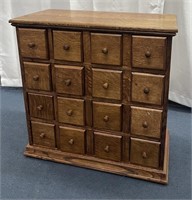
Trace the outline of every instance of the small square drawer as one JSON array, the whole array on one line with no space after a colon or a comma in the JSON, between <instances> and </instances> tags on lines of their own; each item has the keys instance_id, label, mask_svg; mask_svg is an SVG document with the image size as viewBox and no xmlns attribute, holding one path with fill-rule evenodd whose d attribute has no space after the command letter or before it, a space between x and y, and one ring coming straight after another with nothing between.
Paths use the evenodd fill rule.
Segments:
<instances>
[{"instance_id":1,"label":"small square drawer","mask_svg":"<svg viewBox=\"0 0 192 200\"><path fill-rule=\"evenodd\" d=\"M145 103L150 104L162 105L163 99L164 81L164 77L163 75L159 75L140 73L132 73L132 101L137 102Z\"/></svg>"},{"instance_id":2,"label":"small square drawer","mask_svg":"<svg viewBox=\"0 0 192 200\"><path fill-rule=\"evenodd\" d=\"M85 130L83 129L74 128L64 127L60 126L59 128L60 136L60 147L61 151L69 152L71 153L84 154L85 152Z\"/></svg>"},{"instance_id":3,"label":"small square drawer","mask_svg":"<svg viewBox=\"0 0 192 200\"><path fill-rule=\"evenodd\" d=\"M149 141L140 139L132 138L131 141L131 149L130 162L134 164L142 165L143 166L155 168L159 168L159 157L160 147L160 143L158 142Z\"/></svg>"},{"instance_id":4,"label":"small square drawer","mask_svg":"<svg viewBox=\"0 0 192 200\"><path fill-rule=\"evenodd\" d=\"M145 108L135 107L131 107L131 134L157 138L159 139L160 138L162 119L162 110L151 109Z\"/></svg>"},{"instance_id":5,"label":"small square drawer","mask_svg":"<svg viewBox=\"0 0 192 200\"><path fill-rule=\"evenodd\" d=\"M53 96L47 95L42 95L30 93L28 94L29 102L29 109L31 117L42 118L42 119L53 120L54 118L53 98Z\"/></svg>"},{"instance_id":6,"label":"small square drawer","mask_svg":"<svg viewBox=\"0 0 192 200\"><path fill-rule=\"evenodd\" d=\"M121 131L121 104L102 103L100 102L93 102L93 120L94 128L101 129L107 129L117 131Z\"/></svg>"},{"instance_id":7,"label":"small square drawer","mask_svg":"<svg viewBox=\"0 0 192 200\"><path fill-rule=\"evenodd\" d=\"M61 31L53 31L53 38L54 54L54 58L59 60L72 61L81 62L82 60L81 50L82 46L81 37L81 32L77 32Z\"/></svg>"},{"instance_id":8,"label":"small square drawer","mask_svg":"<svg viewBox=\"0 0 192 200\"><path fill-rule=\"evenodd\" d=\"M121 65L121 35L113 34L108 34L92 33L91 36L91 47L92 63L104 64L113 65Z\"/></svg>"},{"instance_id":9,"label":"small square drawer","mask_svg":"<svg viewBox=\"0 0 192 200\"><path fill-rule=\"evenodd\" d=\"M24 66L25 80L26 88L31 89L39 90L50 91L51 89L51 80L50 69L50 65L48 64L34 63L28 62L24 62Z\"/></svg>"},{"instance_id":10,"label":"small square drawer","mask_svg":"<svg viewBox=\"0 0 192 200\"><path fill-rule=\"evenodd\" d=\"M166 37L161 37L141 36L133 36L132 51L132 56L133 54L132 61L133 67L140 68L158 69L162 70L165 69L166 61Z\"/></svg>"},{"instance_id":11,"label":"small square drawer","mask_svg":"<svg viewBox=\"0 0 192 200\"><path fill-rule=\"evenodd\" d=\"M84 76L83 71L83 67L68 66L60 65L55 65L55 76L56 88L56 92L61 93L77 95L83 95L83 78Z\"/></svg>"},{"instance_id":12,"label":"small square drawer","mask_svg":"<svg viewBox=\"0 0 192 200\"><path fill-rule=\"evenodd\" d=\"M122 94L122 71L108 70L97 69L93 69L93 97L107 98L112 99L121 100Z\"/></svg>"},{"instance_id":13,"label":"small square drawer","mask_svg":"<svg viewBox=\"0 0 192 200\"><path fill-rule=\"evenodd\" d=\"M53 148L55 148L55 125L51 124L38 122L33 121L31 122L32 132L33 140L33 144L37 145L42 146Z\"/></svg>"},{"instance_id":14,"label":"small square drawer","mask_svg":"<svg viewBox=\"0 0 192 200\"><path fill-rule=\"evenodd\" d=\"M68 98L58 97L58 118L59 122L64 123L78 125L83 125L85 124L84 113L84 100L78 99L74 99Z\"/></svg>"},{"instance_id":15,"label":"small square drawer","mask_svg":"<svg viewBox=\"0 0 192 200\"><path fill-rule=\"evenodd\" d=\"M44 59L48 59L48 48L47 33L45 29L35 29L19 28L19 32L18 30L19 36L19 43L21 54L22 57L37 58Z\"/></svg>"},{"instance_id":16,"label":"small square drawer","mask_svg":"<svg viewBox=\"0 0 192 200\"><path fill-rule=\"evenodd\" d=\"M122 136L112 135L101 133L95 132L94 135L94 148L95 156L99 158L111 160L116 161L121 161L122 147Z\"/></svg>"}]
</instances>

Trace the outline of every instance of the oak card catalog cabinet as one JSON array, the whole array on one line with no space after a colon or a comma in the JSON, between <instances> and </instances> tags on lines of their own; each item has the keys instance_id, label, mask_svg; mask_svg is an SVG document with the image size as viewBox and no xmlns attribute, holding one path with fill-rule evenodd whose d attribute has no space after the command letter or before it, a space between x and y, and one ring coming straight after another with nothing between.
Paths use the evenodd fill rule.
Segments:
<instances>
[{"instance_id":1,"label":"oak card catalog cabinet","mask_svg":"<svg viewBox=\"0 0 192 200\"><path fill-rule=\"evenodd\" d=\"M46 10L9 20L16 28L20 58L28 129L29 141L24 154L27 156L69 164L162 183L168 183L169 138L167 127L167 109L172 38L177 33L176 17L172 15L117 13L82 11Z\"/></svg>"}]
</instances>

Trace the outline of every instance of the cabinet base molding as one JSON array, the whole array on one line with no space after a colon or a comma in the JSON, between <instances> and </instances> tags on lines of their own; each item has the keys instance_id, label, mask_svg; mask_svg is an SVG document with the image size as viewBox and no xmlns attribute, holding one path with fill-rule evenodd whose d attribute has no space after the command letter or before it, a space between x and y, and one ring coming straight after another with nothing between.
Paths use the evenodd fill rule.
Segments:
<instances>
[{"instance_id":1,"label":"cabinet base molding","mask_svg":"<svg viewBox=\"0 0 192 200\"><path fill-rule=\"evenodd\" d=\"M67 164L97 170L112 173L125 176L142 179L145 180L163 184L167 184L168 182L168 175L169 153L169 134L167 129L166 134L165 146L164 159L164 166L162 170L153 169L135 165L128 163L122 163L110 161L108 161L100 159L90 156L86 156L68 153L57 150L53 150L41 147L33 146L28 144L24 153L25 156L27 156L41 159L46 160Z\"/></svg>"}]
</instances>

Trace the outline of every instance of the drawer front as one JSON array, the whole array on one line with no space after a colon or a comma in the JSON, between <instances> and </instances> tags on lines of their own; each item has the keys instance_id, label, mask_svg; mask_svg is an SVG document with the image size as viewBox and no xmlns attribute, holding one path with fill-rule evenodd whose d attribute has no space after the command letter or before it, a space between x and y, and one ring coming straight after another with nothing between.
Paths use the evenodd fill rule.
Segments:
<instances>
[{"instance_id":1,"label":"drawer front","mask_svg":"<svg viewBox=\"0 0 192 200\"><path fill-rule=\"evenodd\" d=\"M37 145L42 146L53 148L55 148L55 125L51 124L44 123L38 122L36 122L32 121L31 123L33 139L33 144Z\"/></svg>"},{"instance_id":2,"label":"drawer front","mask_svg":"<svg viewBox=\"0 0 192 200\"><path fill-rule=\"evenodd\" d=\"M162 70L165 68L166 62L166 37L158 37L140 36L133 36L132 52L133 58L132 56L132 61L133 67L139 68L143 68L158 69Z\"/></svg>"},{"instance_id":3,"label":"drawer front","mask_svg":"<svg viewBox=\"0 0 192 200\"><path fill-rule=\"evenodd\" d=\"M131 149L130 162L134 164L137 164L148 167L159 168L159 161L160 143L158 142L156 142L144 140L133 138L131 140Z\"/></svg>"},{"instance_id":4,"label":"drawer front","mask_svg":"<svg viewBox=\"0 0 192 200\"><path fill-rule=\"evenodd\" d=\"M73 128L65 127L59 127L60 137L60 149L63 151L72 153L83 154L85 153L85 130Z\"/></svg>"},{"instance_id":5,"label":"drawer front","mask_svg":"<svg viewBox=\"0 0 192 200\"><path fill-rule=\"evenodd\" d=\"M55 65L55 76L56 88L56 92L61 93L79 95L83 95L83 67L66 66L62 65Z\"/></svg>"},{"instance_id":6,"label":"drawer front","mask_svg":"<svg viewBox=\"0 0 192 200\"><path fill-rule=\"evenodd\" d=\"M84 115L85 115L84 110L84 100L77 99L73 99L67 98L58 97L58 118L59 122L70 124L79 125L83 125L85 124Z\"/></svg>"},{"instance_id":7,"label":"drawer front","mask_svg":"<svg viewBox=\"0 0 192 200\"><path fill-rule=\"evenodd\" d=\"M111 34L106 34L92 33L91 36L91 47L92 63L104 64L115 65L121 65L121 35Z\"/></svg>"},{"instance_id":8,"label":"drawer front","mask_svg":"<svg viewBox=\"0 0 192 200\"><path fill-rule=\"evenodd\" d=\"M98 102L93 102L93 118L94 128L101 129L107 129L117 131L121 131L121 105L119 104L104 103Z\"/></svg>"},{"instance_id":9,"label":"drawer front","mask_svg":"<svg viewBox=\"0 0 192 200\"><path fill-rule=\"evenodd\" d=\"M157 138L159 139L160 138L162 119L162 110L149 109L145 108L135 107L131 107L131 134Z\"/></svg>"},{"instance_id":10,"label":"drawer front","mask_svg":"<svg viewBox=\"0 0 192 200\"><path fill-rule=\"evenodd\" d=\"M107 70L97 69L93 69L93 95L94 97L107 98L112 99L121 100L122 94L122 73L121 71Z\"/></svg>"},{"instance_id":11,"label":"drawer front","mask_svg":"<svg viewBox=\"0 0 192 200\"><path fill-rule=\"evenodd\" d=\"M42 95L29 93L28 95L29 101L29 106L30 116L33 117L45 119L49 120L53 120L54 118L53 98L52 96L46 95Z\"/></svg>"},{"instance_id":12,"label":"drawer front","mask_svg":"<svg viewBox=\"0 0 192 200\"><path fill-rule=\"evenodd\" d=\"M45 29L31 29L19 28L19 43L21 54L22 57L37 58L44 59L48 59L48 46L47 37L47 33Z\"/></svg>"},{"instance_id":13,"label":"drawer front","mask_svg":"<svg viewBox=\"0 0 192 200\"><path fill-rule=\"evenodd\" d=\"M77 32L61 31L53 31L53 39L54 45L53 43L54 49L54 58L59 60L72 61L81 62L82 58L81 53L81 45L82 47L81 40L81 32Z\"/></svg>"},{"instance_id":14,"label":"drawer front","mask_svg":"<svg viewBox=\"0 0 192 200\"><path fill-rule=\"evenodd\" d=\"M99 158L111 160L116 161L121 161L122 147L122 136L112 135L95 132L94 135L94 144L95 156Z\"/></svg>"},{"instance_id":15,"label":"drawer front","mask_svg":"<svg viewBox=\"0 0 192 200\"><path fill-rule=\"evenodd\" d=\"M147 74L141 73L132 73L132 101L137 102L152 104L161 105L163 101L164 80L164 76L160 75Z\"/></svg>"},{"instance_id":16,"label":"drawer front","mask_svg":"<svg viewBox=\"0 0 192 200\"><path fill-rule=\"evenodd\" d=\"M24 66L25 80L26 88L31 89L39 90L50 91L51 89L51 80L50 69L50 65L48 64L32 63L28 62L24 62Z\"/></svg>"}]
</instances>

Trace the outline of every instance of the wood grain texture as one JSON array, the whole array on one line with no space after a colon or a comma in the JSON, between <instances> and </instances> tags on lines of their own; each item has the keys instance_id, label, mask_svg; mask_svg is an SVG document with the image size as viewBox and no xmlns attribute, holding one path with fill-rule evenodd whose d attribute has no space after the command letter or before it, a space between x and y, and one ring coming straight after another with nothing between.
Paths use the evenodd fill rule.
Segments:
<instances>
[{"instance_id":1,"label":"wood grain texture","mask_svg":"<svg viewBox=\"0 0 192 200\"><path fill-rule=\"evenodd\" d=\"M107 70L99 69L92 69L93 83L93 90L92 88L93 93L93 97L104 98L110 99L114 99L121 100L122 98L122 71Z\"/></svg>"},{"instance_id":2,"label":"wood grain texture","mask_svg":"<svg viewBox=\"0 0 192 200\"><path fill-rule=\"evenodd\" d=\"M78 95L83 95L84 91L84 68L82 67L59 65L55 65L55 78L56 92L59 93L71 94Z\"/></svg>"},{"instance_id":3,"label":"wood grain texture","mask_svg":"<svg viewBox=\"0 0 192 200\"><path fill-rule=\"evenodd\" d=\"M93 150L94 147L94 143L93 145L94 141L93 130L90 128L89 127L86 131L86 153L89 155L93 155L94 149Z\"/></svg>"},{"instance_id":4,"label":"wood grain texture","mask_svg":"<svg viewBox=\"0 0 192 200\"><path fill-rule=\"evenodd\" d=\"M176 20L176 16L169 14L150 14L134 13L114 12L84 11L58 10L50 9L30 14L12 19L8 22L15 24L41 25L70 27L89 28L99 28L121 30L139 31L154 32L160 32L171 33L175 34L178 30Z\"/></svg>"},{"instance_id":5,"label":"wood grain texture","mask_svg":"<svg viewBox=\"0 0 192 200\"><path fill-rule=\"evenodd\" d=\"M132 101L136 102L140 102L149 104L153 104L162 105L163 101L164 82L164 76L160 75L156 75L143 73L132 73Z\"/></svg>"},{"instance_id":6,"label":"wood grain texture","mask_svg":"<svg viewBox=\"0 0 192 200\"><path fill-rule=\"evenodd\" d=\"M121 104L115 104L99 102L93 102L93 124L94 128L110 130L119 131L121 131L122 127L121 122L121 115L122 111Z\"/></svg>"},{"instance_id":7,"label":"wood grain texture","mask_svg":"<svg viewBox=\"0 0 192 200\"><path fill-rule=\"evenodd\" d=\"M38 122L33 121L31 122L32 130L33 140L33 144L40 146L42 146L50 148L55 148L55 126L54 124L50 124Z\"/></svg>"},{"instance_id":8,"label":"wood grain texture","mask_svg":"<svg viewBox=\"0 0 192 200\"><path fill-rule=\"evenodd\" d=\"M18 29L19 37L19 43L21 54L21 56L26 57L33 58L48 59L48 48L47 37L47 33L45 29L32 29L20 28Z\"/></svg>"},{"instance_id":9,"label":"wood grain texture","mask_svg":"<svg viewBox=\"0 0 192 200\"><path fill-rule=\"evenodd\" d=\"M50 65L48 64L35 63L29 62L24 62L24 66L25 82L27 88L37 90L41 90L50 91L51 89L51 78Z\"/></svg>"},{"instance_id":10,"label":"wood grain texture","mask_svg":"<svg viewBox=\"0 0 192 200\"><path fill-rule=\"evenodd\" d=\"M142 36L133 36L132 43L133 41L132 48L132 63L133 67L140 68L163 69L161 70L165 69L166 63L166 37L162 37Z\"/></svg>"},{"instance_id":11,"label":"wood grain texture","mask_svg":"<svg viewBox=\"0 0 192 200\"><path fill-rule=\"evenodd\" d=\"M91 36L91 57L92 63L104 64L115 65L120 65L121 63L121 35L112 34L108 34L92 33Z\"/></svg>"},{"instance_id":12,"label":"wood grain texture","mask_svg":"<svg viewBox=\"0 0 192 200\"><path fill-rule=\"evenodd\" d=\"M136 107L132 106L131 109L131 134L136 135L144 135L142 136L152 137L160 139L161 133L162 116L163 112L162 110L150 109L145 108L141 107Z\"/></svg>"},{"instance_id":13,"label":"wood grain texture","mask_svg":"<svg viewBox=\"0 0 192 200\"><path fill-rule=\"evenodd\" d=\"M54 119L54 113L53 100L53 96L45 95L41 95L33 93L29 93L28 95L29 101L29 106L30 116L43 119L52 120Z\"/></svg>"},{"instance_id":14,"label":"wood grain texture","mask_svg":"<svg viewBox=\"0 0 192 200\"><path fill-rule=\"evenodd\" d=\"M82 58L82 49L81 32L62 31L58 31L54 30L53 33L53 38L54 54L54 58L60 60L70 61L74 61L81 62Z\"/></svg>"},{"instance_id":15,"label":"wood grain texture","mask_svg":"<svg viewBox=\"0 0 192 200\"><path fill-rule=\"evenodd\" d=\"M58 118L59 122L67 123L68 124L81 125L85 125L85 119L84 114L85 116L84 100L79 99L65 98L59 97L57 98L58 110Z\"/></svg>"},{"instance_id":16,"label":"wood grain texture","mask_svg":"<svg viewBox=\"0 0 192 200\"><path fill-rule=\"evenodd\" d=\"M83 154L85 153L85 130L76 128L63 127L59 127L60 139L60 148L62 151L74 153Z\"/></svg>"}]
</instances>

